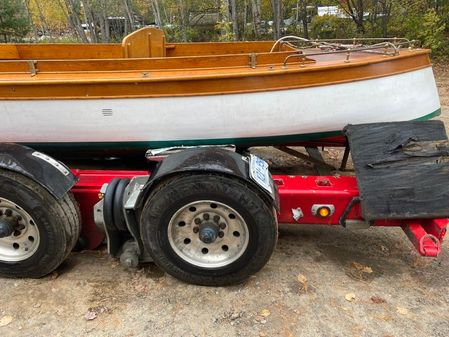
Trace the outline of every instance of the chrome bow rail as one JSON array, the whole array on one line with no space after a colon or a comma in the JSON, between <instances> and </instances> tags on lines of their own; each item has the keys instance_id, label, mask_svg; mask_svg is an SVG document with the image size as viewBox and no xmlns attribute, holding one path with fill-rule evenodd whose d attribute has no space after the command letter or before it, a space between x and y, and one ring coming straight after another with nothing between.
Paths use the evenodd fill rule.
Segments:
<instances>
[{"instance_id":1,"label":"chrome bow rail","mask_svg":"<svg viewBox=\"0 0 449 337\"><path fill-rule=\"evenodd\" d=\"M408 48L413 49L420 43L416 40L411 40L404 38L363 38L341 39L311 40L295 36L285 36L275 42L270 52L275 52L278 46L280 51L282 45L287 45L298 52L286 57L282 66L286 67L289 60L293 58L300 58L300 62L304 65L307 57L323 55L338 54L346 54L346 62L350 62L351 53L360 52L378 54L386 56L398 56L400 48ZM311 47L320 50L316 52L310 52Z\"/></svg>"}]
</instances>

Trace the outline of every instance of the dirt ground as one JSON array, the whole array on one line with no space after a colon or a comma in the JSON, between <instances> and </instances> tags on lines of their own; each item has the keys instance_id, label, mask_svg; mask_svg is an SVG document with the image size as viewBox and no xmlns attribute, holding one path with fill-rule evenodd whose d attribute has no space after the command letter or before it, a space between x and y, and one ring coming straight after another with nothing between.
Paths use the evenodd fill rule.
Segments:
<instances>
[{"instance_id":1,"label":"dirt ground","mask_svg":"<svg viewBox=\"0 0 449 337\"><path fill-rule=\"evenodd\" d=\"M21 280L1 279L0 324L0 336L227 336L370 336L436 336L449 337L449 244L445 243L440 258L434 259L420 258L401 230L380 228L354 231L318 226L281 226L278 246L271 260L263 270L243 284L224 288L199 287L186 284L166 275L152 264L137 271L125 271L118 262L107 256L104 250L75 253L52 275L39 280ZM436 66L436 70L443 107L443 119L449 124L449 66Z\"/></svg>"}]
</instances>

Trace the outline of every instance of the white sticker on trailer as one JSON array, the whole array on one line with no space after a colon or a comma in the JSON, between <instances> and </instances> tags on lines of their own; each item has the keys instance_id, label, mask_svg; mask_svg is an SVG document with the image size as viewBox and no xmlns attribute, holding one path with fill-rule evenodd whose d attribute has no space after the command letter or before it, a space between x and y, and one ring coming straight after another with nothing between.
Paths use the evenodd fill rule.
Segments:
<instances>
[{"instance_id":1,"label":"white sticker on trailer","mask_svg":"<svg viewBox=\"0 0 449 337\"><path fill-rule=\"evenodd\" d=\"M63 175L68 176L70 173L70 171L63 165L54 159L40 152L36 152L38 151L32 153L33 156L45 161L46 162L55 168L63 174Z\"/></svg>"},{"instance_id":2,"label":"white sticker on trailer","mask_svg":"<svg viewBox=\"0 0 449 337\"><path fill-rule=\"evenodd\" d=\"M269 165L262 159L254 155L250 155L250 166L249 164L251 178L259 185L266 190L271 194L273 194L273 191L271 183L271 176L269 170Z\"/></svg>"}]
</instances>

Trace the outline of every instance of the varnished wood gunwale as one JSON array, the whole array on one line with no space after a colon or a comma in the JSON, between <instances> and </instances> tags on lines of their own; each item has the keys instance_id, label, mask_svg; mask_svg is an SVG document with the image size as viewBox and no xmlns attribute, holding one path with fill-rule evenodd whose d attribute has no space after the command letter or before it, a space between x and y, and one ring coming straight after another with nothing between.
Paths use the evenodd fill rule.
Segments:
<instances>
[{"instance_id":1,"label":"varnished wood gunwale","mask_svg":"<svg viewBox=\"0 0 449 337\"><path fill-rule=\"evenodd\" d=\"M270 51L275 41L234 41L232 42L208 42L186 43L175 43L167 45L167 57L199 56L204 55L242 54L257 53L265 53ZM287 51L293 49L286 45L282 45L281 49Z\"/></svg>"},{"instance_id":2,"label":"varnished wood gunwale","mask_svg":"<svg viewBox=\"0 0 449 337\"><path fill-rule=\"evenodd\" d=\"M280 64L272 68L263 65L255 69L245 68L237 68L206 70L202 69L178 71L157 71L150 73L149 77L144 77L141 72L123 72L119 74L114 72L94 73L51 74L39 74L33 77L21 74L22 79L15 78L0 74L0 100L35 99L81 99L104 98L161 97L194 96L257 92L292 89L334 84L364 80L393 75L420 69L431 66L428 51L423 51L403 52L400 56L391 57L373 56L348 63L342 62L329 62L322 64L309 64L304 67L293 65L284 70Z\"/></svg>"},{"instance_id":3,"label":"varnished wood gunwale","mask_svg":"<svg viewBox=\"0 0 449 337\"><path fill-rule=\"evenodd\" d=\"M87 58L94 59L117 58L123 57L123 50L121 44L0 44L0 59L21 59L25 60L32 59L59 59L63 58L68 59L80 59ZM6 50L10 50L15 48L16 52L15 55L6 52Z\"/></svg>"},{"instance_id":4,"label":"varnished wood gunwale","mask_svg":"<svg viewBox=\"0 0 449 337\"><path fill-rule=\"evenodd\" d=\"M248 67L250 63L250 55L246 54L230 54L232 55L184 57L158 58L116 59L56 60L34 60L35 67L40 74L45 73L82 72L101 72L112 71L117 72L124 71L143 71L187 69L211 69L233 67ZM29 74L30 72L28 61L22 60L9 60L7 61L0 61L0 75L7 73L11 74L11 78L14 78L14 73L22 73ZM277 52L275 53L261 53L256 55L257 65L279 64L283 62L287 56L294 52ZM314 63L315 61L308 59L304 63ZM295 63L294 60L290 63Z\"/></svg>"},{"instance_id":5,"label":"varnished wood gunwale","mask_svg":"<svg viewBox=\"0 0 449 337\"><path fill-rule=\"evenodd\" d=\"M40 60L45 59L49 60L56 59L116 59L125 57L125 51L122 44L103 44L98 44L0 44L0 60L32 60L36 59ZM233 54L264 53L269 52L275 41L245 41L243 42L214 42L192 43L170 43L166 45L166 57L172 57L200 56L215 55ZM292 49L285 45L281 48L286 51Z\"/></svg>"}]
</instances>

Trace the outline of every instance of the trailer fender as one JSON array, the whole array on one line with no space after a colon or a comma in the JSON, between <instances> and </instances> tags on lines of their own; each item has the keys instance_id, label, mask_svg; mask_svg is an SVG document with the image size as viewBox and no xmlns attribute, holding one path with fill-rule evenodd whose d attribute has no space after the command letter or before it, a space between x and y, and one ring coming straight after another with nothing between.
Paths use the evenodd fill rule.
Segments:
<instances>
[{"instance_id":1,"label":"trailer fender","mask_svg":"<svg viewBox=\"0 0 449 337\"><path fill-rule=\"evenodd\" d=\"M22 145L11 143L0 143L0 169L3 169L21 174L31 179L43 187L53 196L57 199L61 199L76 183L77 179L65 165L49 156Z\"/></svg>"},{"instance_id":2,"label":"trailer fender","mask_svg":"<svg viewBox=\"0 0 449 337\"><path fill-rule=\"evenodd\" d=\"M136 203L136 209L140 209L155 186L168 178L181 174L189 173L196 174L203 174L212 173L224 175L237 178L246 182L253 188L259 192L269 204L279 210L279 197L277 187L271 178L269 183L271 192L261 186L251 177L248 157L223 149L211 147L209 148L199 148L187 149L178 153L170 155L161 162L152 173L148 181L139 196Z\"/></svg>"}]
</instances>

